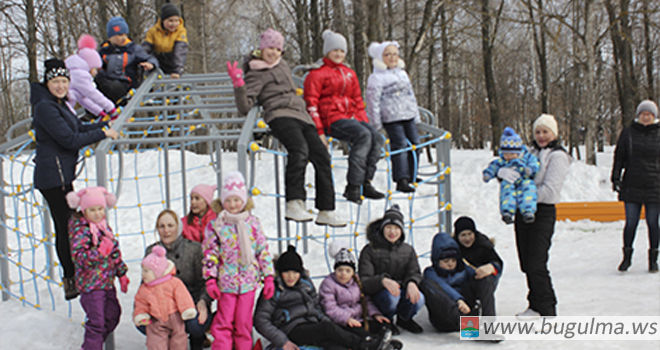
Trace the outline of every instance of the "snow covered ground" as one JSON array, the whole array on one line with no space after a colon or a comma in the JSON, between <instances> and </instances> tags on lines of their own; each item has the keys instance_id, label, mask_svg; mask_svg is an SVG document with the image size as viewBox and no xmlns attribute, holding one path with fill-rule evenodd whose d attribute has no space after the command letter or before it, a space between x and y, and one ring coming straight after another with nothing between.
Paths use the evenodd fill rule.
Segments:
<instances>
[{"instance_id":1,"label":"snow covered ground","mask_svg":"<svg viewBox=\"0 0 660 350\"><path fill-rule=\"evenodd\" d=\"M623 222L604 223L581 221L557 223L550 256L550 269L559 302L558 314L569 316L660 315L660 274L647 273L647 228L640 222L632 267L625 275L615 271L620 259ZM452 165L453 218L470 214L475 220L479 230L496 239L496 247L505 262L504 272L496 293L497 311L499 315L513 315L526 307L526 282L518 266L512 227L501 222L498 212L498 186L494 180L485 185L481 180L481 171L493 157L487 150L452 150ZM16 299L0 303L0 349L78 349L82 343L84 314L78 302L65 303L60 290L55 290L55 312L48 304L43 311L24 306ZM154 241L153 222L160 206L145 206L138 210L125 210L109 221L118 233L144 229L148 234L120 238L123 254L129 262L131 283L128 294L118 294L124 313L115 334L116 349L143 349L145 339L131 323L132 302L139 283L139 261L145 245ZM433 330L424 308L415 318L426 330L421 336L404 332L399 338L407 349L433 349L459 346L466 349L558 349L660 349L660 342L506 341L499 344L460 342L458 333L438 333ZM575 162L570 169L562 194L562 201L616 200L609 182L612 148L598 157L599 167L587 166L581 162ZM160 197L147 183L141 183L142 190L128 184L122 188L119 204L151 201ZM309 242L310 252L303 256L306 266L316 276L328 273L321 243ZM256 214L260 217L267 232L275 234L275 217L272 199L260 195L256 200ZM215 175L207 165L188 174L188 189L199 182L214 182ZM135 169L141 175L159 167L153 154L146 153L136 157ZM256 184L266 190L273 187L273 178L269 172L270 157L263 157L264 171L259 171ZM415 245L419 253L427 251L434 232L415 232ZM415 215L435 206L435 199L429 198L415 202ZM382 212L384 202L371 204L369 218L363 212L363 220L376 218ZM186 166L208 163L208 158L189 154ZM355 213L356 207L341 202L338 209L347 216ZM385 172L380 172L376 179L376 188L384 188L386 183ZM342 176L335 173L338 194L342 191L345 183ZM227 155L222 164L231 169L235 155ZM433 194L433 186L420 186L419 194ZM310 234L324 233L320 228L310 225ZM430 264L428 258L419 258L422 269ZM176 202L172 208L183 213L180 202ZM313 179L313 170L309 167L307 181ZM271 242L271 252L277 252L277 243ZM395 199L401 206L407 206L405 199ZM358 238L358 248L364 243L363 238ZM177 156L171 156L172 162L177 163Z\"/></svg>"}]
</instances>

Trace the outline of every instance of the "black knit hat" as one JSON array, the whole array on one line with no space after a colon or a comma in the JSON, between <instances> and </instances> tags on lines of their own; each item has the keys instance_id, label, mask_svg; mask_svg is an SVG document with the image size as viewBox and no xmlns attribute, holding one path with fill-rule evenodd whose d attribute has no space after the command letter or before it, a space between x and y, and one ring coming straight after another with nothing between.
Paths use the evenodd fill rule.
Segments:
<instances>
[{"instance_id":1,"label":"black knit hat","mask_svg":"<svg viewBox=\"0 0 660 350\"><path fill-rule=\"evenodd\" d=\"M400 227L403 232L404 228L404 222L403 224L404 219L403 215L400 210L399 204L395 204L385 212L381 226L381 233L387 224L392 224L396 225Z\"/></svg>"},{"instance_id":2,"label":"black knit hat","mask_svg":"<svg viewBox=\"0 0 660 350\"><path fill-rule=\"evenodd\" d=\"M70 79L69 72L65 65L65 64L62 60L55 58L50 58L44 62L45 71L44 74L44 83L46 83L53 78L61 76Z\"/></svg>"},{"instance_id":3,"label":"black knit hat","mask_svg":"<svg viewBox=\"0 0 660 350\"><path fill-rule=\"evenodd\" d=\"M161 20L164 20L170 17L174 16L181 17L180 11L176 5L171 3L166 3L161 7L161 11L160 16Z\"/></svg>"},{"instance_id":4,"label":"black knit hat","mask_svg":"<svg viewBox=\"0 0 660 350\"><path fill-rule=\"evenodd\" d=\"M303 263L302 259L299 254L298 255L295 248L293 245L289 245L286 252L282 253L276 262L275 267L278 273L282 273L288 271L296 271L300 273L304 273Z\"/></svg>"},{"instance_id":5,"label":"black knit hat","mask_svg":"<svg viewBox=\"0 0 660 350\"><path fill-rule=\"evenodd\" d=\"M461 233L462 231L467 230L471 230L472 232L476 232L476 226L472 218L466 216L462 216L457 219L454 223L454 234L457 235Z\"/></svg>"}]
</instances>

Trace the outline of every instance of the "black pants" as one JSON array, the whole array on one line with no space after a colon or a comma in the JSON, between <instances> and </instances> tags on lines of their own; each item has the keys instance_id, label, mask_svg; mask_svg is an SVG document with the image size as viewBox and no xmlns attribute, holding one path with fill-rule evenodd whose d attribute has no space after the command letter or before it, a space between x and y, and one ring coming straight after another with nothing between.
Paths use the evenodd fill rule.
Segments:
<instances>
[{"instance_id":1,"label":"black pants","mask_svg":"<svg viewBox=\"0 0 660 350\"><path fill-rule=\"evenodd\" d=\"M529 303L529 307L544 316L555 316L557 302L549 271L547 267L552 236L556 219L555 205L538 203L536 217L533 223L524 223L521 213L516 211L514 228L519 261L522 272L526 274L529 292L527 298Z\"/></svg>"},{"instance_id":2,"label":"black pants","mask_svg":"<svg viewBox=\"0 0 660 350\"><path fill-rule=\"evenodd\" d=\"M363 327L353 327L343 326L342 328L354 334L358 335L362 339L368 336L372 336L373 337L379 335L385 326L385 323L381 323L373 319L371 319L363 322ZM365 330L364 326L364 322L368 322L369 330Z\"/></svg>"},{"instance_id":3,"label":"black pants","mask_svg":"<svg viewBox=\"0 0 660 350\"><path fill-rule=\"evenodd\" d=\"M306 194L304 186L304 180L307 163L311 162L315 170L315 187L316 191L315 200L315 207L320 210L335 210L335 195L330 164L330 155L320 139L314 126L297 119L288 117L278 117L268 123L273 135L284 145L288 153L285 178L285 184L286 200L306 200Z\"/></svg>"},{"instance_id":4,"label":"black pants","mask_svg":"<svg viewBox=\"0 0 660 350\"><path fill-rule=\"evenodd\" d=\"M95 79L99 92L100 91L109 99L114 103L127 94L131 87L129 83L125 81L113 79L110 79L104 76L98 75Z\"/></svg>"},{"instance_id":5,"label":"black pants","mask_svg":"<svg viewBox=\"0 0 660 350\"><path fill-rule=\"evenodd\" d=\"M297 326L291 330L287 336L294 343L299 346L304 345L312 345L320 347L326 350L362 349L362 338L354 333L348 331L331 321L324 321L319 323L305 323Z\"/></svg>"},{"instance_id":6,"label":"black pants","mask_svg":"<svg viewBox=\"0 0 660 350\"><path fill-rule=\"evenodd\" d=\"M64 278L73 278L75 270L71 255L68 232L68 222L70 217L73 212L68 205L65 197L67 193L73 191L72 183L63 187L59 187L48 189L40 189L41 193L46 200L55 226L55 237L57 254L61 265L64 271Z\"/></svg>"}]
</instances>

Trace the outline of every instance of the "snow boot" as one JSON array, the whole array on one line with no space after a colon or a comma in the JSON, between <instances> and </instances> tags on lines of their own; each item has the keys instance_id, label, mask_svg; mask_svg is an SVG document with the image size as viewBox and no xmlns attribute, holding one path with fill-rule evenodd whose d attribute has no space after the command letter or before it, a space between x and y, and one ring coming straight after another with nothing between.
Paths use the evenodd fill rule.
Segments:
<instances>
[{"instance_id":1,"label":"snow boot","mask_svg":"<svg viewBox=\"0 0 660 350\"><path fill-rule=\"evenodd\" d=\"M362 198L360 192L360 187L359 185L355 185L347 184L344 191L343 196L344 197L349 201L353 202L357 204L361 204L362 202Z\"/></svg>"},{"instance_id":2,"label":"snow boot","mask_svg":"<svg viewBox=\"0 0 660 350\"><path fill-rule=\"evenodd\" d=\"M318 225L327 225L333 227L342 227L346 226L346 221L339 218L334 210L330 211L331 210L320 210L316 219L315 223Z\"/></svg>"},{"instance_id":3,"label":"snow boot","mask_svg":"<svg viewBox=\"0 0 660 350\"><path fill-rule=\"evenodd\" d=\"M62 278L63 287L65 294L65 299L67 300L71 300L76 298L79 294L79 292L76 287L74 279L71 277L67 278L66 277Z\"/></svg>"},{"instance_id":4,"label":"snow boot","mask_svg":"<svg viewBox=\"0 0 660 350\"><path fill-rule=\"evenodd\" d=\"M402 319L401 317L397 316L397 326L402 328L414 334L418 334L423 332L423 328L411 318L412 319L406 320Z\"/></svg>"},{"instance_id":5,"label":"snow boot","mask_svg":"<svg viewBox=\"0 0 660 350\"><path fill-rule=\"evenodd\" d=\"M292 220L298 222L308 222L313 220L313 215L305 209L305 205L303 200L290 200L286 202L285 217L286 220Z\"/></svg>"},{"instance_id":6,"label":"snow boot","mask_svg":"<svg viewBox=\"0 0 660 350\"><path fill-rule=\"evenodd\" d=\"M657 260L658 256L658 249L649 249L648 253L649 265L649 272L653 273L657 273L658 271L658 264Z\"/></svg>"},{"instance_id":7,"label":"snow boot","mask_svg":"<svg viewBox=\"0 0 660 350\"><path fill-rule=\"evenodd\" d=\"M405 178L404 179L400 179L397 183L396 190L400 192L408 193L415 192L415 188L411 186L409 180Z\"/></svg>"},{"instance_id":8,"label":"snow boot","mask_svg":"<svg viewBox=\"0 0 660 350\"><path fill-rule=\"evenodd\" d=\"M377 191L373 186L370 181L366 181L363 185L363 193L364 197L371 199L381 199L385 197L384 193Z\"/></svg>"},{"instance_id":9,"label":"snow boot","mask_svg":"<svg viewBox=\"0 0 660 350\"><path fill-rule=\"evenodd\" d=\"M513 216L509 214L505 214L502 216L502 220L508 225L509 224L513 224L514 222Z\"/></svg>"},{"instance_id":10,"label":"snow boot","mask_svg":"<svg viewBox=\"0 0 660 350\"><path fill-rule=\"evenodd\" d=\"M619 266L618 267L618 271L627 271L627 270L631 265L631 260L633 251L633 247L624 247L623 250L623 255L624 253L623 259Z\"/></svg>"},{"instance_id":11,"label":"snow boot","mask_svg":"<svg viewBox=\"0 0 660 350\"><path fill-rule=\"evenodd\" d=\"M524 213L523 216L523 222L529 224L533 223L535 220L535 214L533 213Z\"/></svg>"}]
</instances>

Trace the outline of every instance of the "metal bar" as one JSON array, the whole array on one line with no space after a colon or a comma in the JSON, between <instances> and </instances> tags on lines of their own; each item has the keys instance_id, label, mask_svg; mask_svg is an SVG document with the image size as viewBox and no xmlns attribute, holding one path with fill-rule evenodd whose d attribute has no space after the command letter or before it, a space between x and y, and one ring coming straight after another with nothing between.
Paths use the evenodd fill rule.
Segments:
<instances>
[{"instance_id":1,"label":"metal bar","mask_svg":"<svg viewBox=\"0 0 660 350\"><path fill-rule=\"evenodd\" d=\"M200 104L173 105L161 106L138 106L133 109L136 111L145 111L149 112L168 111L190 110L197 109L206 109L217 108L215 109L233 107L233 111L236 112L237 110L234 103L227 103L205 104Z\"/></svg>"},{"instance_id":2,"label":"metal bar","mask_svg":"<svg viewBox=\"0 0 660 350\"><path fill-rule=\"evenodd\" d=\"M283 251L282 242L282 219L281 210L280 189L280 180L279 159L278 155L274 153L273 155L274 159L275 183L275 193L278 195L275 197L276 207L277 226L278 244L278 251L280 255ZM279 141L275 141L276 150Z\"/></svg>"},{"instance_id":3,"label":"metal bar","mask_svg":"<svg viewBox=\"0 0 660 350\"><path fill-rule=\"evenodd\" d=\"M146 127L153 126L151 127L164 126L173 126L205 124L240 124L245 122L246 118L219 119L213 119L210 118L206 119L189 119L179 120L165 121L135 121L125 125L125 127Z\"/></svg>"},{"instance_id":4,"label":"metal bar","mask_svg":"<svg viewBox=\"0 0 660 350\"><path fill-rule=\"evenodd\" d=\"M259 112L259 108L254 107L248 113L247 117L240 134L237 145L238 159L238 170L247 178L247 153L249 145L253 138L253 132L257 116Z\"/></svg>"},{"instance_id":5,"label":"metal bar","mask_svg":"<svg viewBox=\"0 0 660 350\"><path fill-rule=\"evenodd\" d=\"M188 142L192 142L197 141L202 142L218 140L236 141L238 138L235 136L216 136L216 137L209 135L199 135L197 136L190 136L164 137L142 138L135 138L127 139L123 138L111 141L114 144L158 144L166 142L174 143L178 143L183 141Z\"/></svg>"},{"instance_id":6,"label":"metal bar","mask_svg":"<svg viewBox=\"0 0 660 350\"><path fill-rule=\"evenodd\" d=\"M225 86L217 86L217 90L212 90L210 85L208 90L184 90L167 92L150 92L144 95L145 98L149 98L168 97L173 96L177 97L184 96L207 95L221 95L225 94L228 96L222 98L230 99L232 102L234 99L233 92L234 94L233 88Z\"/></svg>"},{"instance_id":7,"label":"metal bar","mask_svg":"<svg viewBox=\"0 0 660 350\"><path fill-rule=\"evenodd\" d=\"M445 139L440 143L442 148L442 160L444 164L448 167L450 166L451 162L450 156L451 152L451 139ZM446 202L451 203L451 172L445 173L445 180L443 185L444 189L444 196ZM450 232L450 228L452 224L452 210L445 210L445 216L446 232Z\"/></svg>"},{"instance_id":8,"label":"metal bar","mask_svg":"<svg viewBox=\"0 0 660 350\"><path fill-rule=\"evenodd\" d=\"M200 74L196 76L192 75L188 76L184 75L177 79L163 78L156 80L154 84L166 84L171 83L181 85L188 83L214 83L225 82L230 83L231 81L227 74L222 75L220 74Z\"/></svg>"},{"instance_id":9,"label":"metal bar","mask_svg":"<svg viewBox=\"0 0 660 350\"><path fill-rule=\"evenodd\" d=\"M171 199L170 186L169 163L169 143L165 142L167 143L162 144L164 145L164 170L165 184L166 202L167 208L171 208ZM185 206L184 208L184 213L185 211Z\"/></svg>"},{"instance_id":10,"label":"metal bar","mask_svg":"<svg viewBox=\"0 0 660 350\"><path fill-rule=\"evenodd\" d=\"M183 204L183 208L188 208L187 201L188 201L187 190L186 164L185 159L186 159L185 152L185 144L186 140L181 140L180 145L180 154L181 162L180 160L181 168L181 173L182 187L181 185ZM183 128L180 130L181 138L185 139L185 133Z\"/></svg>"},{"instance_id":11,"label":"metal bar","mask_svg":"<svg viewBox=\"0 0 660 350\"><path fill-rule=\"evenodd\" d=\"M7 231L5 225L0 225L0 253L3 257L0 257L0 280L2 284L2 301L7 301L10 296L8 292L10 285L9 271L7 258L8 256ZM4 170L3 159L0 157L0 219L3 223L7 222L5 203L4 178Z\"/></svg>"},{"instance_id":12,"label":"metal bar","mask_svg":"<svg viewBox=\"0 0 660 350\"><path fill-rule=\"evenodd\" d=\"M27 133L20 136L10 140L0 145L0 153L5 153L9 150L13 148L26 142L31 139L31 136Z\"/></svg>"},{"instance_id":13,"label":"metal bar","mask_svg":"<svg viewBox=\"0 0 660 350\"><path fill-rule=\"evenodd\" d=\"M13 134L14 130L18 128L23 126L28 125L32 122L32 118L28 118L17 122L11 126L10 126L5 135L5 139L7 140L11 140L12 139L11 135Z\"/></svg>"}]
</instances>

